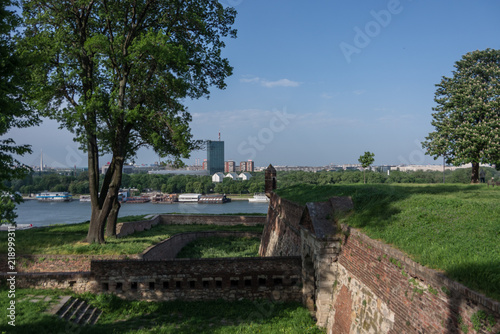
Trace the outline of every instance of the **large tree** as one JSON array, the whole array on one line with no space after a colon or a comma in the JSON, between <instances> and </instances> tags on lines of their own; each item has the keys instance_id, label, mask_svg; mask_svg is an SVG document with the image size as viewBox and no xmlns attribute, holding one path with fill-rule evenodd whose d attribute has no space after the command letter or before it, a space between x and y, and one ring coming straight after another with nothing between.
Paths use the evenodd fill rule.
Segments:
<instances>
[{"instance_id":1,"label":"large tree","mask_svg":"<svg viewBox=\"0 0 500 334\"><path fill-rule=\"evenodd\" d=\"M15 29L20 24L20 19L14 11L14 1L8 0L0 0L0 114L0 136L4 137L0 141L0 222L14 223L16 217L15 204L20 202L21 198L12 192L6 183L15 179L23 179L30 169L24 167L14 156L31 153L30 145L17 145L12 138L5 137L10 129L17 127L26 127L35 124L38 120L35 114L31 113L22 100L23 82L23 72L25 68L20 57L16 52L16 46L13 36Z\"/></svg>"},{"instance_id":2,"label":"large tree","mask_svg":"<svg viewBox=\"0 0 500 334\"><path fill-rule=\"evenodd\" d=\"M457 165L472 163L471 183L479 183L479 163L495 163L500 162L500 50L487 49L480 51L474 51L466 54L456 63L452 78L443 77L437 88L434 99L437 105L434 109L432 124L435 128L434 132L430 133L422 144L429 154L436 159L441 156L450 164Z\"/></svg>"},{"instance_id":3,"label":"large tree","mask_svg":"<svg viewBox=\"0 0 500 334\"><path fill-rule=\"evenodd\" d=\"M122 168L125 161L132 158L141 146L150 146L162 157L170 156L178 162L201 144L192 138L189 124L191 117L183 103L186 98L198 98L209 95L209 87L225 88L225 78L233 72L227 60L220 55L224 45L223 38L227 36L236 37L236 31L231 28L236 12L231 8L225 8L215 0L27 0L23 4L25 19L25 49L32 57L32 79L34 86L30 98L44 114L58 120L62 126L75 133L75 138L88 153L89 181L92 209L87 241L103 243L106 222L108 235L114 232L119 205L117 198L122 176ZM112 160L99 189L99 155L112 152Z\"/></svg>"}]
</instances>

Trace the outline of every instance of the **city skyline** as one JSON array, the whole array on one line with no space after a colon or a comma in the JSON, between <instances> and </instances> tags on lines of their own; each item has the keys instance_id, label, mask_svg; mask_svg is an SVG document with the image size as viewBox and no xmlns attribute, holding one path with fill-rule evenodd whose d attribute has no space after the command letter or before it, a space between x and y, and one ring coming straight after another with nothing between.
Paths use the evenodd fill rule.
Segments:
<instances>
[{"instance_id":1,"label":"city skyline","mask_svg":"<svg viewBox=\"0 0 500 334\"><path fill-rule=\"evenodd\" d=\"M444 1L430 4L419 1L401 0L330 3L293 1L223 0L225 4L234 6L238 13L235 26L238 30L238 39L227 39L223 54L234 68L233 76L227 80L227 89L222 91L212 90L211 98L185 102L193 117L191 125L194 139L217 140L218 132L225 143L225 160L244 161L252 159L256 166L279 165L321 165L357 163L357 159L366 151L375 153L375 165L424 164L439 164L443 162L425 155L420 144L433 129L431 125L435 86L443 76L451 77L454 64L467 52L489 48L500 48L497 33L500 29L498 18L500 2ZM13 137L17 144L32 144L33 154L19 159L29 165L39 165L41 149L48 164L60 167L86 166L86 154L79 150L68 130L58 130L56 121L48 120L39 128L14 129L1 138ZM135 162L147 164L159 160L152 150L141 149ZM191 166L197 160L206 158L206 151L195 151L185 162ZM101 166L112 159L105 155L100 162Z\"/></svg>"}]
</instances>

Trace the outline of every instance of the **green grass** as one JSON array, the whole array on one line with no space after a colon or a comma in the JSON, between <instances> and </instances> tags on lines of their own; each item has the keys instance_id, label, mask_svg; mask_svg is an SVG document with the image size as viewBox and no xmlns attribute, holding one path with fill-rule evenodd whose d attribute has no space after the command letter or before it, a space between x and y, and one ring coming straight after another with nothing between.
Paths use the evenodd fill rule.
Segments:
<instances>
[{"instance_id":1,"label":"green grass","mask_svg":"<svg viewBox=\"0 0 500 334\"><path fill-rule=\"evenodd\" d=\"M284 333L290 334L315 333L325 333L316 327L307 310L299 303L279 303L268 301L244 301L230 302L222 301L184 302L180 301L162 302L127 301L110 294L86 294L77 296L104 311L97 324L93 326L78 327L42 312L49 306L48 302L31 303L27 300L22 301L28 294L53 296L64 295L74 295L73 293L50 290L40 290L18 289L16 293L16 328L9 326L6 317L0 317L0 332L14 333L34 333L38 334L51 333L117 333L141 333L210 334L261 333L271 334ZM9 298L0 298L0 308L5 310L9 303ZM1 295L7 295L7 291L4 286L0 291Z\"/></svg>"},{"instance_id":2,"label":"green grass","mask_svg":"<svg viewBox=\"0 0 500 334\"><path fill-rule=\"evenodd\" d=\"M146 231L138 232L122 238L107 238L105 245L93 244L88 244L84 242L87 235L89 222L77 224L57 225L40 229L22 230L16 231L16 254L67 254L118 255L137 254L142 252L150 246L168 238L175 234L186 232L205 231L233 231L262 232L264 226L245 226L241 225L233 226L203 225L158 225ZM7 254L7 238L0 239L0 253Z\"/></svg>"},{"instance_id":3,"label":"green grass","mask_svg":"<svg viewBox=\"0 0 500 334\"><path fill-rule=\"evenodd\" d=\"M239 257L257 257L260 244L260 238L236 237L209 237L198 239L188 244L178 253L177 258L216 258Z\"/></svg>"},{"instance_id":4,"label":"green grass","mask_svg":"<svg viewBox=\"0 0 500 334\"><path fill-rule=\"evenodd\" d=\"M500 187L491 188L481 185L365 185L334 185L325 186L303 185L277 191L283 197L302 204L312 201L321 201L333 196L352 196L355 208L354 213L339 220L361 229L372 238L382 240L405 252L415 261L425 266L443 271L447 276L462 283L467 286L492 298L500 301Z\"/></svg>"}]
</instances>

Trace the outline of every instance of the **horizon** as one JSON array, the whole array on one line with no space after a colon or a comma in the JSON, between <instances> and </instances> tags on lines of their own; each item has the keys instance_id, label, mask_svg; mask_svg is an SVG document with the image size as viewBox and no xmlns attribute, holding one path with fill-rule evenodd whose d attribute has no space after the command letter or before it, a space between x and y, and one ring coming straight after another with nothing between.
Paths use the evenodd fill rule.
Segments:
<instances>
[{"instance_id":1,"label":"horizon","mask_svg":"<svg viewBox=\"0 0 500 334\"><path fill-rule=\"evenodd\" d=\"M233 75L226 80L227 88L223 91L212 89L210 99L184 100L193 118L191 128L194 139L215 140L220 132L225 143L225 160L244 161L251 159L257 166L278 165L298 166L302 165L323 166L330 164L354 164L365 151L374 152L376 165L425 164L440 164L442 158L435 160L424 152L420 143L434 130L431 124L435 87L443 76L450 77L455 63L467 52L489 48L500 49L497 33L500 29L500 22L496 17L500 9L499 2L443 1L432 5L410 0L373 2L367 0L354 3L306 3L301 1L223 0L223 4L233 6L238 12L234 26L238 31L238 39L227 39L223 55L235 69ZM3 138L13 138L18 145L31 144L33 153L17 159L30 166L39 164L40 152L55 166L70 167L77 165L87 166L87 156L72 140L72 134L66 130L59 130L56 121L46 119L40 127L10 130ZM140 149L135 162L141 164L160 160L152 150ZM194 151L189 159L182 160L192 166L196 160L206 158L206 151ZM102 156L99 166L111 160L108 156Z\"/></svg>"}]
</instances>

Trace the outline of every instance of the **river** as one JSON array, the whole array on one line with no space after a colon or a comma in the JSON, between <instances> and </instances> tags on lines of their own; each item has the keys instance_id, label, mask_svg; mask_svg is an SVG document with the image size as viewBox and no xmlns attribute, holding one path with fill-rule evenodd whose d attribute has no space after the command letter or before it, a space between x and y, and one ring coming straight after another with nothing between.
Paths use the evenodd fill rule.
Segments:
<instances>
[{"instance_id":1,"label":"river","mask_svg":"<svg viewBox=\"0 0 500 334\"><path fill-rule=\"evenodd\" d=\"M16 212L19 217L15 220L19 224L32 224L36 227L57 224L64 224L79 223L90 219L91 207L90 202L79 202L78 200L70 202L40 202L36 200L28 200L18 205ZM123 203L119 212L119 217L132 215L151 214L176 213L186 214L190 213L213 214L236 213L267 213L268 203L252 203L245 200L240 200L222 204L173 203L169 204L137 203L138 204Z\"/></svg>"}]
</instances>

